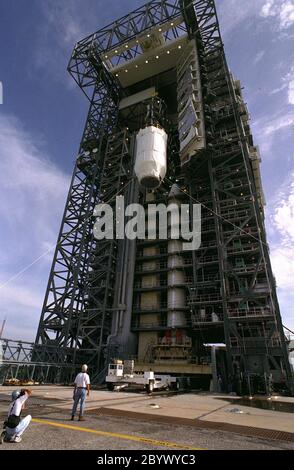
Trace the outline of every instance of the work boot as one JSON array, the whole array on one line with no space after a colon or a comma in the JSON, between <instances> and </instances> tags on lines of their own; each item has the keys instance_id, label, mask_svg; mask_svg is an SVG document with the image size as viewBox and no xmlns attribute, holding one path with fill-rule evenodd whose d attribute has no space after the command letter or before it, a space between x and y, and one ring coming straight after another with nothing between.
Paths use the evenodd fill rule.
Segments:
<instances>
[{"instance_id":1,"label":"work boot","mask_svg":"<svg viewBox=\"0 0 294 470\"><path fill-rule=\"evenodd\" d=\"M79 416L79 421L85 421L85 418L81 416L80 418Z\"/></svg>"},{"instance_id":2,"label":"work boot","mask_svg":"<svg viewBox=\"0 0 294 470\"><path fill-rule=\"evenodd\" d=\"M6 434L4 438L4 442L9 443L10 443L15 441L16 435L9 436Z\"/></svg>"},{"instance_id":3,"label":"work boot","mask_svg":"<svg viewBox=\"0 0 294 470\"><path fill-rule=\"evenodd\" d=\"M4 431L1 433L0 440L0 444L3 444L5 442L6 436L6 431Z\"/></svg>"},{"instance_id":4,"label":"work boot","mask_svg":"<svg viewBox=\"0 0 294 470\"><path fill-rule=\"evenodd\" d=\"M71 421L74 421L74 416L71 416Z\"/></svg>"}]
</instances>

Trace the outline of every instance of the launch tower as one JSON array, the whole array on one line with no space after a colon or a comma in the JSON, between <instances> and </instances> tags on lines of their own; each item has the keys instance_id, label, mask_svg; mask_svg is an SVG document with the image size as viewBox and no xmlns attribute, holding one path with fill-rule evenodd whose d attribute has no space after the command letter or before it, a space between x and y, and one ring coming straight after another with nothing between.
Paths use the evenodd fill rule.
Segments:
<instances>
[{"instance_id":1,"label":"launch tower","mask_svg":"<svg viewBox=\"0 0 294 470\"><path fill-rule=\"evenodd\" d=\"M80 41L74 47L68 70L91 103L71 182L46 293L36 340L36 350L45 362L77 365L87 362L96 380L102 380L106 365L112 357L131 358L136 356L136 366L141 369L169 373L205 383L211 376L209 344L224 344L216 352L217 374L224 390L268 390L273 386L287 389L293 393L293 383L264 226L264 197L260 174L260 156L251 134L248 111L242 96L241 86L228 69L213 0L154 0ZM201 204L201 244L198 250L183 250L183 239L96 239L93 234L95 205L106 202L115 210L119 196L124 196L124 204L139 203L147 210L149 204Z\"/></svg>"}]
</instances>

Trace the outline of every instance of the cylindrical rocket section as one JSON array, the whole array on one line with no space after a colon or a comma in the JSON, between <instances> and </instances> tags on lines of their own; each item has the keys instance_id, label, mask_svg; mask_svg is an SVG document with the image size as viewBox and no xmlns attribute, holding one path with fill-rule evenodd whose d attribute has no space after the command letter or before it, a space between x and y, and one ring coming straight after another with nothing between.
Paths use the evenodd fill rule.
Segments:
<instances>
[{"instance_id":1,"label":"cylindrical rocket section","mask_svg":"<svg viewBox=\"0 0 294 470\"><path fill-rule=\"evenodd\" d=\"M145 292L141 292L140 297L140 308L148 312L148 308L156 312L155 313L151 312L140 316L139 325L151 325L160 322L160 310L160 293L156 288L159 284L159 274L156 273L157 265L156 259L147 260L142 263L142 268L143 274L141 280L141 287L149 289ZM139 333L138 344L138 358L139 362L145 360L146 354L151 344L157 344L159 334L151 329L150 331L142 331ZM159 250L158 244L144 247L143 252L143 256L152 256L157 254ZM147 192L146 197L146 202L151 203L155 201L155 196L153 192ZM153 286L155 290L151 290Z\"/></svg>"},{"instance_id":2,"label":"cylindrical rocket section","mask_svg":"<svg viewBox=\"0 0 294 470\"><path fill-rule=\"evenodd\" d=\"M185 282L184 261L181 254L182 250L182 240L174 240L170 239L168 242L168 286L167 305L168 303L167 324L168 327L182 327L186 325L185 311L181 310L185 307L186 301ZM177 197L180 193L177 185L173 185L169 195L169 201L179 206L181 201ZM169 235L171 232L172 217L169 216Z\"/></svg>"},{"instance_id":3,"label":"cylindrical rocket section","mask_svg":"<svg viewBox=\"0 0 294 470\"><path fill-rule=\"evenodd\" d=\"M138 132L136 139L136 156L134 170L140 184L144 187L150 189L154 189L160 185L165 176L167 167L167 135L163 128L153 126L148 126Z\"/></svg>"}]
</instances>

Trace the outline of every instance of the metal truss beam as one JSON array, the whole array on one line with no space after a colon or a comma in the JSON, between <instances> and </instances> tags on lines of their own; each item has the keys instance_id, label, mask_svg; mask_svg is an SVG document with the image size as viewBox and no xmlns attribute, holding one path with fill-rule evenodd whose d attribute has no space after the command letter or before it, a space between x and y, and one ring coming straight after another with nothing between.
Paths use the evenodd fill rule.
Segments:
<instances>
[{"instance_id":1,"label":"metal truss beam","mask_svg":"<svg viewBox=\"0 0 294 470\"><path fill-rule=\"evenodd\" d=\"M268 246L266 240L262 209L254 178L249 150L251 135L245 134L240 109L240 102L237 97L225 57L214 2L209 0L196 2L183 1L184 17L189 27L190 37L194 37L202 54L200 60L203 66L201 70L202 81L206 89L204 100L209 92L213 94L206 106L206 128L212 136L211 149L208 155L208 169L213 207L213 214L219 260L218 264L222 304L222 316L224 327L224 338L227 348L227 361L230 380L234 380L235 366L249 374L253 373L252 358L264 355L263 364L264 369L268 374L276 362L274 356L279 356L283 365L279 364L278 371L286 371L288 389L294 394L293 377L290 368L273 275L271 269ZM246 276L246 286L243 287L244 275L238 276L232 263L235 259L232 255L233 251L231 247L234 242L240 243L240 235L247 231L255 232L255 243L251 246L256 256L254 269ZM243 337L237 325L241 318L231 318L232 305L237 305L240 310L250 301L251 313L264 312L260 319L255 314L246 318L247 335L251 336L248 340ZM227 100L227 107L231 110L225 120L215 113L223 99ZM266 292L259 292L254 289L257 277L262 272L265 278ZM220 101L218 101L218 85L221 75L224 79ZM262 343L256 335L256 326L264 337ZM230 139L226 141L219 132L224 133L230 132ZM214 72L209 73L209 64L215 60ZM196 258L196 264L206 253L202 251ZM232 200L236 206L226 206L228 200ZM234 172L227 171L234 162ZM231 225L230 236L225 233ZM247 355L251 356L251 363L247 362ZM190 189L195 197L192 183ZM197 273L196 271L195 288L197 285ZM236 292L232 290L237 283ZM235 344L239 345L236 349Z\"/></svg>"},{"instance_id":2,"label":"metal truss beam","mask_svg":"<svg viewBox=\"0 0 294 470\"><path fill-rule=\"evenodd\" d=\"M117 254L117 239L95 240L92 235L92 243L88 262L90 267L83 286L85 297L85 307L79 318L77 337L81 339L81 347L91 349L88 355L87 362L97 370L103 367L103 349L106 344L107 338L111 331L111 323L113 314L115 310L114 299L114 290ZM130 142L127 130L123 130L109 136L107 143L101 177L99 195L99 202L115 206L117 196L123 195L132 175L131 167Z\"/></svg>"},{"instance_id":3,"label":"metal truss beam","mask_svg":"<svg viewBox=\"0 0 294 470\"><path fill-rule=\"evenodd\" d=\"M79 318L85 307L85 293L84 288L89 268L89 258L93 241L92 231L93 227L93 214L94 208L99 199L100 184L107 138L115 126L117 117L117 106L104 83L101 81L96 83L84 132L79 154L72 178L53 261L36 339L36 355L39 350L43 352L42 361L48 361L48 346L55 350L53 361L60 364L74 361L77 348L81 348L81 342L77 334L79 323Z\"/></svg>"}]
</instances>

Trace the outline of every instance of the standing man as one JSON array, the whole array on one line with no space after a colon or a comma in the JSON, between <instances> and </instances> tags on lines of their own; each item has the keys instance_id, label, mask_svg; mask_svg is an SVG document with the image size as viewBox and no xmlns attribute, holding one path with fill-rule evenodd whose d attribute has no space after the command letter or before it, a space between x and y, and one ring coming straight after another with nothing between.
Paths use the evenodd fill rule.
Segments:
<instances>
[{"instance_id":1,"label":"standing man","mask_svg":"<svg viewBox=\"0 0 294 470\"><path fill-rule=\"evenodd\" d=\"M32 419L31 415L27 415L24 419L21 419L21 415L22 411L25 407L25 403L32 393L32 391L28 389L24 389L20 391L14 391L12 394L12 402L9 408L8 418L5 424L6 426L6 432L4 440L7 442L13 442L18 443L22 440L21 436L29 425Z\"/></svg>"},{"instance_id":2,"label":"standing man","mask_svg":"<svg viewBox=\"0 0 294 470\"><path fill-rule=\"evenodd\" d=\"M75 380L74 385L75 386L73 396L74 404L73 404L71 420L73 421L74 419L79 401L80 403L79 421L83 421L84 408L86 399L86 396L89 396L90 390L90 379L87 373L88 367L85 363L82 367L82 371L77 375Z\"/></svg>"}]
</instances>

